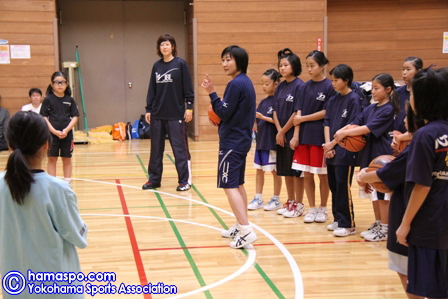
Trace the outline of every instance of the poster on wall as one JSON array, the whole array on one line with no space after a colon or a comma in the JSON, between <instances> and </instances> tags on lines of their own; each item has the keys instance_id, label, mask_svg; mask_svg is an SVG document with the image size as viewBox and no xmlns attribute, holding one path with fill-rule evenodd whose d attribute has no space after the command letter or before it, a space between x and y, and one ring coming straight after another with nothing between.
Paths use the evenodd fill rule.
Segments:
<instances>
[{"instance_id":1,"label":"poster on wall","mask_svg":"<svg viewBox=\"0 0 448 299\"><path fill-rule=\"evenodd\" d=\"M443 53L448 53L448 32L444 32L443 41Z\"/></svg>"},{"instance_id":2,"label":"poster on wall","mask_svg":"<svg viewBox=\"0 0 448 299\"><path fill-rule=\"evenodd\" d=\"M30 45L10 45L11 59L29 59L31 58L30 49Z\"/></svg>"},{"instance_id":3,"label":"poster on wall","mask_svg":"<svg viewBox=\"0 0 448 299\"><path fill-rule=\"evenodd\" d=\"M0 64L10 64L10 60L9 45L0 45Z\"/></svg>"}]
</instances>

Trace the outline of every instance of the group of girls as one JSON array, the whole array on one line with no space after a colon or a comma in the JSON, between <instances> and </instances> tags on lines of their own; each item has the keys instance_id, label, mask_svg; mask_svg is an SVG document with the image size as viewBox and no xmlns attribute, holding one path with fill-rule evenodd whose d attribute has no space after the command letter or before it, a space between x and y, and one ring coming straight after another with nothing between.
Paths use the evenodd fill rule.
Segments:
<instances>
[{"instance_id":1,"label":"group of girls","mask_svg":"<svg viewBox=\"0 0 448 299\"><path fill-rule=\"evenodd\" d=\"M262 78L263 90L269 97L261 102L257 111L257 122L258 130L255 163L257 173L256 196L247 209L255 210L264 206L264 210L276 210L285 217L297 217L305 214L303 199L305 189L310 206L303 222L326 222L328 218L326 205L330 189L332 194L332 210L334 221L326 227L336 236L348 236L356 233L352 198L350 189L355 165L362 167L357 179L359 184L372 200L375 222L360 235L368 241L388 240L389 268L397 272L409 298L448 298L448 222L443 220L448 210L448 69L423 69L422 59L408 56L403 63L402 73L405 84L397 89L391 74L380 73L372 78L372 104L364 108L360 95L353 88L353 71L348 65L339 64L330 71L331 80L324 76L324 67L329 63L322 51L313 51L306 58L306 64L311 80L305 83L297 77L301 73L300 60L289 48L278 52L278 64L280 73L284 80L280 83L274 70L267 71ZM347 136L367 135L367 144L363 151L355 153L346 150L338 144ZM267 170L271 170L274 177L274 196L266 206L262 200L263 174ZM370 172L366 171L368 165L376 156L394 154L398 157L380 170ZM288 199L282 209L279 198L281 183L278 176L285 176ZM373 190L369 183L382 182L394 192L386 194ZM321 205L316 208L314 174L319 176ZM400 154L399 149L400 143L413 140Z\"/></svg>"}]
</instances>

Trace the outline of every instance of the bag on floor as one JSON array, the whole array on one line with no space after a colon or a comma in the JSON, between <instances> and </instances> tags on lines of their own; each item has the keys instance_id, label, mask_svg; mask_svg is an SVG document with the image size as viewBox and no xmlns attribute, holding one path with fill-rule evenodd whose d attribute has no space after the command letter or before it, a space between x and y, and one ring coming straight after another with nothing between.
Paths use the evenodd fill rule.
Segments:
<instances>
[{"instance_id":1,"label":"bag on floor","mask_svg":"<svg viewBox=\"0 0 448 299\"><path fill-rule=\"evenodd\" d=\"M146 122L145 117L145 115L141 115L139 122L139 131L138 129L140 139L150 139L150 124Z\"/></svg>"},{"instance_id":2,"label":"bag on floor","mask_svg":"<svg viewBox=\"0 0 448 299\"><path fill-rule=\"evenodd\" d=\"M126 123L122 122L117 122L119 123L115 123L113 126L112 134L113 140L117 140L122 141L126 139Z\"/></svg>"},{"instance_id":3,"label":"bag on floor","mask_svg":"<svg viewBox=\"0 0 448 299\"><path fill-rule=\"evenodd\" d=\"M139 126L140 120L138 120L140 119L136 120L132 126L131 133L131 135L132 139L138 139L139 137Z\"/></svg>"},{"instance_id":4,"label":"bag on floor","mask_svg":"<svg viewBox=\"0 0 448 299\"><path fill-rule=\"evenodd\" d=\"M126 127L126 140L131 140L132 138L132 124L129 122L127 122Z\"/></svg>"}]
</instances>

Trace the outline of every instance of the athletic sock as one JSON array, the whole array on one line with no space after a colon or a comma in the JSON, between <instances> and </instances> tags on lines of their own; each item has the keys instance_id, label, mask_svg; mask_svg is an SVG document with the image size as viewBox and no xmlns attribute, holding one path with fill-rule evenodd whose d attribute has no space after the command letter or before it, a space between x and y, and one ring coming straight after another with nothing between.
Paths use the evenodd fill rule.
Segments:
<instances>
[{"instance_id":1,"label":"athletic sock","mask_svg":"<svg viewBox=\"0 0 448 299\"><path fill-rule=\"evenodd\" d=\"M262 200L262 194L255 194L255 197L261 200Z\"/></svg>"},{"instance_id":2,"label":"athletic sock","mask_svg":"<svg viewBox=\"0 0 448 299\"><path fill-rule=\"evenodd\" d=\"M245 235L251 232L252 230L252 229L251 225L243 225L239 224L240 231L242 235Z\"/></svg>"},{"instance_id":3,"label":"athletic sock","mask_svg":"<svg viewBox=\"0 0 448 299\"><path fill-rule=\"evenodd\" d=\"M276 195L272 196L272 199L276 199L275 200L279 201L280 197Z\"/></svg>"}]
</instances>

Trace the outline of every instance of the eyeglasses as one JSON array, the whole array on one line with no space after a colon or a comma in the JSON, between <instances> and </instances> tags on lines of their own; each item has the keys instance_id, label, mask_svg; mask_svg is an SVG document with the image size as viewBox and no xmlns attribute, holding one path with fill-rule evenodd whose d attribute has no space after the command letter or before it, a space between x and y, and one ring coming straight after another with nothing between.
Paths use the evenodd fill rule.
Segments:
<instances>
[{"instance_id":1,"label":"eyeglasses","mask_svg":"<svg viewBox=\"0 0 448 299\"><path fill-rule=\"evenodd\" d=\"M67 81L53 81L53 84L58 85L60 86L68 84L67 83Z\"/></svg>"}]
</instances>

